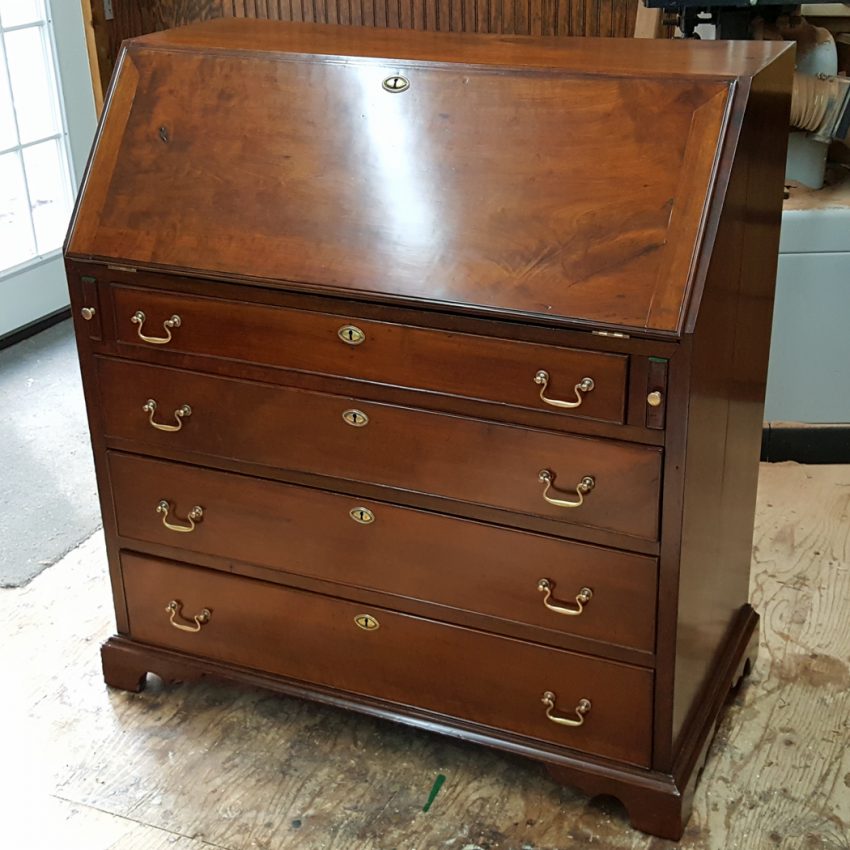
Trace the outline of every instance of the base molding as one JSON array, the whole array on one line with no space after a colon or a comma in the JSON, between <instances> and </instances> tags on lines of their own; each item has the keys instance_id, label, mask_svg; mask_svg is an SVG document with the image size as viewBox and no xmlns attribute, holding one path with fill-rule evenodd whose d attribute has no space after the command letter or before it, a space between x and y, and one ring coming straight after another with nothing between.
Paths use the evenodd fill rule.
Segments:
<instances>
[{"instance_id":1,"label":"base molding","mask_svg":"<svg viewBox=\"0 0 850 850\"><path fill-rule=\"evenodd\" d=\"M850 424L843 423L833 424L812 424L797 422L766 422L763 427L762 438L761 460L768 462L792 461L809 464L843 464L850 463Z\"/></svg>"},{"instance_id":2,"label":"base molding","mask_svg":"<svg viewBox=\"0 0 850 850\"><path fill-rule=\"evenodd\" d=\"M207 679L238 683L402 723L413 727L496 748L548 764L589 772L602 778L615 778L621 781L664 790L669 783L669 777L646 769L570 750L545 742L424 709L402 705L377 698L349 693L322 686L142 643L121 635L108 638L101 648L104 679L108 686L133 692L143 691L147 672L159 676L166 685Z\"/></svg>"},{"instance_id":3,"label":"base molding","mask_svg":"<svg viewBox=\"0 0 850 850\"><path fill-rule=\"evenodd\" d=\"M20 328L0 336L0 351L25 340L71 317L71 307L63 307Z\"/></svg>"},{"instance_id":4,"label":"base molding","mask_svg":"<svg viewBox=\"0 0 850 850\"><path fill-rule=\"evenodd\" d=\"M740 611L718 656L719 660L698 699L677 743L673 767L674 782L681 792L683 812L687 813L680 827L683 831L691 810L694 791L705 767L710 748L727 705L736 692L742 680L754 666L757 657L759 634L758 630L759 616L748 603Z\"/></svg>"},{"instance_id":5,"label":"base molding","mask_svg":"<svg viewBox=\"0 0 850 850\"><path fill-rule=\"evenodd\" d=\"M147 673L155 673L168 684L201 680L205 678L240 683L359 712L506 751L542 762L555 781L576 788L589 796L608 795L619 799L628 812L631 825L640 831L678 841L689 818L694 789L730 689L735 686L751 662L758 615L747 605L720 667L714 692L718 695L701 718L695 718L695 730L682 747L672 775L595 758L468 722L368 697L362 697L152 646L116 634L101 647L104 677L109 686L133 692L143 691Z\"/></svg>"}]
</instances>

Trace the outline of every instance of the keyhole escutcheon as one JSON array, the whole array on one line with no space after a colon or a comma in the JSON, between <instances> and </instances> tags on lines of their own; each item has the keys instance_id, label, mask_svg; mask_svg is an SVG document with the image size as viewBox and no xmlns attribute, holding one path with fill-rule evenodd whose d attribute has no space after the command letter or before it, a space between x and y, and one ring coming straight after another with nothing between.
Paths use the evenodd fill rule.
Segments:
<instances>
[{"instance_id":1,"label":"keyhole escutcheon","mask_svg":"<svg viewBox=\"0 0 850 850\"><path fill-rule=\"evenodd\" d=\"M393 93L399 93L407 90L410 86L409 80L403 76L399 75L394 75L385 79L382 84L384 90Z\"/></svg>"},{"instance_id":2,"label":"keyhole escutcheon","mask_svg":"<svg viewBox=\"0 0 850 850\"><path fill-rule=\"evenodd\" d=\"M342 417L346 423L354 427L363 427L367 425L369 421L369 417L362 411L355 409L350 409L343 412Z\"/></svg>"},{"instance_id":3,"label":"keyhole escutcheon","mask_svg":"<svg viewBox=\"0 0 850 850\"><path fill-rule=\"evenodd\" d=\"M376 520L373 512L367 508L363 507L357 507L350 510L349 514L355 522L365 525L370 524Z\"/></svg>"},{"instance_id":4,"label":"keyhole escutcheon","mask_svg":"<svg viewBox=\"0 0 850 850\"><path fill-rule=\"evenodd\" d=\"M338 337L344 342L350 345L359 345L366 339L365 332L358 327L350 324L341 327L338 331Z\"/></svg>"}]
</instances>

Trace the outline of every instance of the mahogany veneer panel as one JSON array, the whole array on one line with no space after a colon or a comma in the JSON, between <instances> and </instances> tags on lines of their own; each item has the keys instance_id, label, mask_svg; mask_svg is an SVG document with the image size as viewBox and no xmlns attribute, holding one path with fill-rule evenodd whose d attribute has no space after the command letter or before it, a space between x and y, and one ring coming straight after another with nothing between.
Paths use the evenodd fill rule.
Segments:
<instances>
[{"instance_id":1,"label":"mahogany veneer panel","mask_svg":"<svg viewBox=\"0 0 850 850\"><path fill-rule=\"evenodd\" d=\"M497 728L508 728L520 734L636 764L648 765L650 749L652 672L591 658L362 605L123 552L121 559L130 605L130 634L135 640L398 703L409 704L412 699L423 708ZM540 695L548 691L554 692L568 715L581 698L591 700L594 720L577 729L555 725L547 719ZM174 630L162 612L172 599L180 602L187 621L206 607L211 613L209 626L196 633ZM379 624L374 633L353 627L354 617L371 614ZM476 670L473 678L463 672L470 664ZM621 700L623 690L631 694L628 705Z\"/></svg>"},{"instance_id":2,"label":"mahogany veneer panel","mask_svg":"<svg viewBox=\"0 0 850 850\"><path fill-rule=\"evenodd\" d=\"M235 52L229 42L226 50L161 50L130 46L119 69L113 97L122 101L105 118L86 193L69 240L72 256L121 258L121 262L301 284L305 288L465 305L482 310L571 318L606 325L677 331L692 272L693 247L701 230L714 162L729 104L729 84L720 80L647 78L631 86L615 76L590 76L553 68L541 73L493 59L491 68L417 62L393 63L316 56L296 62L269 51ZM389 95L381 81L401 71L410 79L410 90ZM518 159L513 152L537 149L534 158ZM321 91L321 97L300 97L303 91Z\"/></svg>"},{"instance_id":3,"label":"mahogany veneer panel","mask_svg":"<svg viewBox=\"0 0 850 850\"><path fill-rule=\"evenodd\" d=\"M439 496L655 540L658 534L661 449L571 436L359 400L110 359L98 359L104 434L150 446L176 447L203 456L224 458ZM568 501L577 501L576 485L586 476L594 477L595 485L578 508L560 507L544 501L544 486L537 476L546 469L555 476L550 497ZM172 412L187 403L193 411L178 434L152 428L143 407L150 398L157 403L157 415L166 424L174 421ZM368 424L358 428L346 423L342 415L349 410L368 417Z\"/></svg>"},{"instance_id":4,"label":"mahogany veneer panel","mask_svg":"<svg viewBox=\"0 0 850 850\"><path fill-rule=\"evenodd\" d=\"M442 393L525 407L549 413L553 420L574 416L620 422L624 421L628 358L620 355L542 345L365 320L355 315L347 317L117 286L113 294L117 340L122 345L152 348L138 337L138 326L130 320L140 310L146 315L146 333L161 334L161 323L176 313L182 321L166 351L230 359ZM576 408L554 408L540 398L541 387L533 380L540 369L549 372L548 396L576 401L575 385L589 376L595 384ZM342 329L353 324L366 338L357 345L346 344L338 335Z\"/></svg>"},{"instance_id":5,"label":"mahogany veneer panel","mask_svg":"<svg viewBox=\"0 0 850 850\"><path fill-rule=\"evenodd\" d=\"M118 531L124 537L252 563L284 571L471 611L652 652L655 632L656 559L456 519L364 499L110 452L109 467L117 513ZM166 529L154 508L165 498L180 517L200 502L205 514L195 533L186 535ZM554 604L576 608L574 597L586 586L594 593L580 616L562 615L545 608L537 584L543 577L552 584ZM369 525L358 524L349 514L364 507L375 517Z\"/></svg>"}]
</instances>

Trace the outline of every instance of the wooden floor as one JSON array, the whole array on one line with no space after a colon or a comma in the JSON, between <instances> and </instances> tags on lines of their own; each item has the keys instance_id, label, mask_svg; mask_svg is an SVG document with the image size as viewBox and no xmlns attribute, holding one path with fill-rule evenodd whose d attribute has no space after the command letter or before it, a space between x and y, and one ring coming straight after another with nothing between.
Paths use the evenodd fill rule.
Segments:
<instances>
[{"instance_id":1,"label":"wooden floor","mask_svg":"<svg viewBox=\"0 0 850 850\"><path fill-rule=\"evenodd\" d=\"M642 848L848 850L850 841L850 467L804 467L786 464L762 467L751 598L764 617L759 663L721 726L695 799L695 814L680 846L631 831L616 803L586 799L551 783L533 763L402 727L290 699L208 684L149 690L139 695L108 691L100 680L98 645L111 631L112 619L101 539L96 536L23 589L0 591L0 847L12 850L171 850L293 848L305 850L561 850L584 846L621 850ZM429 812L422 809L439 774L447 777Z\"/></svg>"}]
</instances>

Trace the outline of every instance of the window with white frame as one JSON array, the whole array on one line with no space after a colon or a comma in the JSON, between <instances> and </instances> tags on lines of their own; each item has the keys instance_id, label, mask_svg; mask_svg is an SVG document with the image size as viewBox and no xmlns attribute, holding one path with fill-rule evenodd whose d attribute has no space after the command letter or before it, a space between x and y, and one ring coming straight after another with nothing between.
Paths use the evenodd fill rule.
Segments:
<instances>
[{"instance_id":1,"label":"window with white frame","mask_svg":"<svg viewBox=\"0 0 850 850\"><path fill-rule=\"evenodd\" d=\"M56 57L49 11L44 0L0 0L0 275L54 253L60 248L68 223L72 201L71 173L65 122L61 103Z\"/></svg>"}]
</instances>

